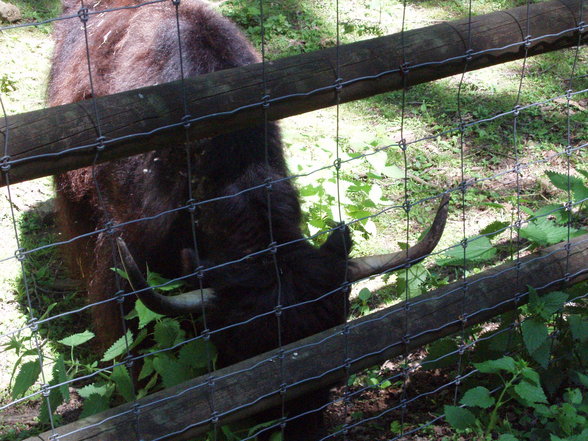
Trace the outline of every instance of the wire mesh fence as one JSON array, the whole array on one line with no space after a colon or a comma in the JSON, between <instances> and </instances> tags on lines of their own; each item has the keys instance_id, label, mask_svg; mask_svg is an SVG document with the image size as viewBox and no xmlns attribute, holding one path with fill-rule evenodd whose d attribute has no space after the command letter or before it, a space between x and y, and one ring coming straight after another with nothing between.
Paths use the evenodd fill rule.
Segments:
<instances>
[{"instance_id":1,"label":"wire mesh fence","mask_svg":"<svg viewBox=\"0 0 588 441\"><path fill-rule=\"evenodd\" d=\"M224 12L244 26L253 17L247 36L258 45L258 54L239 30L208 5L186 0L67 2L62 15L1 28L4 36L52 24L57 40L47 99L53 107L86 100L86 105L59 108L72 121L70 109L80 107L89 123L90 143L72 144L64 134L61 150L21 155L27 127L12 124L11 77L2 76L2 182L5 187L7 238L0 265L18 276L1 295L20 304L24 319L6 320L0 335L5 357L3 380L8 386L0 408L10 422L26 402L41 402L39 413L47 439L191 439L394 439L439 438L461 428L480 435L463 421L475 417L464 394L482 373L500 369L475 362L500 358L514 376L515 362L527 352L545 378L570 368L556 341L562 322L569 321L580 355L586 340L577 329L585 325L585 284L566 294L550 293L542 305L535 294L579 282L586 276L586 158L585 2L524 2L517 12L485 16L472 0L461 5L463 54L415 62L415 7L411 2L370 2L366 21L353 17L355 2L334 1L325 17L334 29L319 45L335 47L332 83L326 86L275 95L272 40L288 34L289 4L279 13L272 2L229 2ZM214 112L195 107L188 93L190 77L261 61L257 95L249 103ZM351 76L341 59L345 42L381 34L385 17L391 18L400 43L393 69ZM99 97L172 81L173 96L160 102L141 89L135 95L166 114L179 115L175 121L152 127L142 122L158 116L138 112L131 131L118 136L111 121L129 122L114 106L103 106ZM20 209L24 191L19 166L37 161L56 173L57 202ZM431 222L433 209L450 195L448 230L435 251L404 247L397 255L380 255L390 237L408 244ZM288 172L272 108L310 99L321 93L331 94L332 110L284 124ZM400 82L399 92L358 104L343 104L353 86L390 77ZM477 50L480 28L501 32L500 16L517 16L519 31L509 44ZM537 24L538 6L554 5L572 17L569 26L547 32ZM456 62L460 73L444 82L411 87L418 68L442 71ZM104 163L111 149L126 141L148 145L139 156ZM572 49L532 64L535 47L552 47L561 38L572 39ZM474 72L506 49L514 49L506 70ZM510 385L486 382L483 398L498 403ZM69 172L60 160L86 154L85 168ZM210 120L215 137L200 140L191 129ZM247 110L256 115L247 129L230 121ZM171 306L158 292L192 292ZM379 255L374 262L350 258L352 239L361 254ZM172 143L148 140L176 128ZM526 316L506 312L530 301ZM260 412L265 411L243 426L228 424ZM313 39L288 42L304 51ZM443 233L444 218L432 227L430 235ZM579 385L586 372L581 362L574 379ZM47 144L55 141L40 133L30 138ZM70 414L62 408L82 397ZM39 190L42 199L52 192L46 185ZM313 75L312 67L302 69L302 78ZM538 390L539 382L520 382ZM555 81L540 82L554 71ZM44 233L58 223L60 232ZM537 202L546 193L552 203ZM215 123L238 131L216 129Z\"/></svg>"}]
</instances>

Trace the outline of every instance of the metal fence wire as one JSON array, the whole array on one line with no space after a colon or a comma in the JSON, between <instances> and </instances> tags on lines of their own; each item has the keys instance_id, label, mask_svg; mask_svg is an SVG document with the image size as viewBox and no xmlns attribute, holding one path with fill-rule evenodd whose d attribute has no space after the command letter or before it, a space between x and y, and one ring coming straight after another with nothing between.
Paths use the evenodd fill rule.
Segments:
<instances>
[{"instance_id":1,"label":"metal fence wire","mask_svg":"<svg viewBox=\"0 0 588 441\"><path fill-rule=\"evenodd\" d=\"M188 128L250 109L259 109L261 168L271 171L273 127L269 113L272 105L295 98L303 100L325 90L300 91L273 97L266 77L268 2L256 0L247 5L257 11L263 86L257 101L231 110L193 117L186 91L191 49L184 41L187 25L181 12L196 0L111 1L66 0L66 14L50 19L0 27L0 36L50 24L75 27L84 46L87 77L75 80L88 83L96 141L55 152L15 159L11 142L11 110L6 104L6 89L0 96L5 127L0 127L5 210L2 222L10 224L15 247L0 254L0 268L19 264L20 281L2 285L2 302L20 304L27 322L7 317L0 330L0 343L9 366L3 364L6 393L0 396L1 426L28 403L41 401L41 418L48 429L41 439L194 439L225 440L233 430L243 439L298 439L288 429L325 413L329 429L313 439L436 439L449 432L434 432L445 420L443 404L459 406L465 385L478 374L472 354L475 347L519 340L524 321L518 313L495 318L472 331L471 325L523 304L535 290L545 290L577 279L588 271L588 264L571 265L572 248L585 246L588 236L576 238L571 215L587 202L574 193L575 169L587 157L586 127L573 116L585 111L587 89L583 22L548 36L539 29L521 29L526 38L510 43L523 53L510 69L512 87L498 114L476 113L464 94L471 88L472 58L480 55L490 57L503 46L475 53L470 29L462 57L415 64L404 43L399 67L373 75L341 78L339 56L344 25L341 11L354 3L336 0L329 15L335 21L336 81L327 88L337 100L332 113L328 159L311 162L313 154L290 151L290 155L308 156L309 164L286 177L267 175L255 185L203 200L191 183L199 181L192 148L197 141ZM348 272L352 261L347 257L345 279L334 288L296 303L287 297L281 253L305 242L319 243L346 228L359 231L368 220L387 223L402 217L402 242L412 242L428 206L434 206L446 195L450 195L449 233L430 256L460 255L452 270L438 266L439 279L445 277L453 283L423 296L411 263L385 270L387 278L395 271L401 291L396 304L357 320L357 292L371 284L371 278L351 282ZM277 282L266 311L253 316L226 311L237 320L217 328L210 327L211 312L203 301L201 318L164 319L162 315L143 319L160 328L147 335L147 324L137 325L137 315L126 308L146 286L135 290L125 281L116 238L130 228L140 232L149 223L163 223L177 215L189 217L191 244L191 270L170 280L153 278L150 285L165 290L181 281L206 295L206 282L216 274L231 275L252 261L263 261L266 277ZM174 27L161 33L159 42L142 41L137 50L164 48L175 53L174 73L183 117L175 123L118 137L105 136L96 79L104 73L93 52L91 26L99 26L108 14L166 7L174 16ZM188 192L179 206L123 220L112 218L102 173L113 165L100 159L110 147L132 138L142 139L177 127L185 128L184 143L174 148L185 150L185 163L174 171L181 173ZM56 161L88 150L95 154L87 176L94 189L101 222L96 229L71 237L41 234L46 226L24 222L18 206L23 184L11 184L11 173L20 163L42 160ZM200 219L214 203L244 201L261 191L264 195L263 212L254 217L267 224L267 244L231 260L208 264L198 230ZM387 128L389 143L377 143L357 152L351 151L344 135L341 98L355 83L401 74L404 84L393 106L384 98L375 113L399 105L399 125ZM108 243L116 281L112 291L99 300L84 302L81 285L51 288L37 264L48 257L60 263L69 248L86 240ZM334 201L331 226L283 241L276 239L275 211L282 205L275 188L326 175L333 177ZM423 66L437 67L460 61L463 69L449 86L456 117L451 128L414 127L413 108L421 89L409 87L410 71ZM382 153L399 158L401 193L392 196L397 202L380 203L352 217L347 210L347 175L354 175ZM559 35L576 35L578 41L568 54L574 63L560 90L536 90L528 103L523 92L536 86L528 80L530 43ZM527 192L523 186L536 169L558 162L565 171L567 194L565 203L526 216ZM284 318L293 311L319 309L325 300L337 303L344 316L337 327L300 342L283 341L292 324ZM272 351L216 371L217 353L210 340L246 332L253 348L263 332L276 333ZM452 140L451 155L459 158L454 185L440 188L412 175L426 151L444 140ZM520 232L527 226L558 215L567 219L565 241L543 253L530 256ZM473 131L483 131L496 120L509 129L499 165L479 162L467 140ZM543 133L532 134L530 121L542 119L551 104L563 109L562 126L549 129L561 133L561 142L530 160L525 151L525 138L534 137L540 144ZM511 217L493 230L473 233L474 210L488 187L498 188L496 199L503 198ZM90 311L115 304L122 337L104 353L91 338ZM510 255L505 266L470 277L479 270L469 252L502 232L508 237ZM401 12L399 30L402 40L408 29L419 25L411 21L412 2L381 1L376 5L380 15L393 6ZM56 407L85 388L82 418L77 423L64 420ZM496 302L472 308L472 301L490 284L508 280ZM458 306L432 324L414 320L419 311L428 311L447 301ZM545 281L541 274L526 274L559 255L563 276ZM266 421L251 432L227 424L269 408ZM428 356L421 346L451 334L448 350ZM476 19L476 2L469 0L461 5L471 29ZM336 385L326 401L309 399L317 382L323 389ZM414 197L414 180L431 189L425 197ZM568 304L582 304L588 293L575 290ZM181 415L206 407L206 417L190 420ZM574 2L576 17L585 17L584 1ZM398 337L369 338L358 344L362 332ZM517 345L505 344L502 355L516 355ZM140 198L122 187L121 201ZM357 371L387 359L384 368ZM273 329L255 328L255 323L267 323L271 317ZM199 374L198 381L183 378L184 371ZM526 1L527 25L535 2ZM361 407L366 401L379 399L386 404ZM55 272L65 279L63 265L55 264ZM254 292L265 280L256 280L249 288ZM491 394L498 397L503 389L494 384ZM247 308L247 302L235 298L234 304ZM188 401L186 397L200 396L202 403ZM381 179L368 172L362 180ZM146 390L164 390L145 398ZM439 407L425 410L436 399ZM183 357L193 357L187 369ZM428 366L439 366L436 376ZM107 404L120 406L106 411ZM487 199L486 206L499 205Z\"/></svg>"}]
</instances>

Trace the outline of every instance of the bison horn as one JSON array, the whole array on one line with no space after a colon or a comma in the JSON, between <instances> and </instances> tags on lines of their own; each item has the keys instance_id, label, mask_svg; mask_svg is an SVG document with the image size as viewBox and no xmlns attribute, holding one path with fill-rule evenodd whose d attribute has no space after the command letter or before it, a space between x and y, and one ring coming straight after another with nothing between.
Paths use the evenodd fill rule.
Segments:
<instances>
[{"instance_id":1,"label":"bison horn","mask_svg":"<svg viewBox=\"0 0 588 441\"><path fill-rule=\"evenodd\" d=\"M173 296L166 296L156 293L147 283L130 252L123 239L119 237L117 240L117 244L123 267L128 277L132 288L143 303L151 310L159 314L174 315L189 313L201 314L204 308L211 305L215 297L214 291L210 289L197 290Z\"/></svg>"},{"instance_id":2,"label":"bison horn","mask_svg":"<svg viewBox=\"0 0 588 441\"><path fill-rule=\"evenodd\" d=\"M441 200L441 203L431 227L423 239L419 242L407 250L403 250L398 252L384 255L369 256L351 259L349 263L349 271L348 280L352 282L393 269L398 269L403 266L409 264L415 264L423 259L432 252L438 243L445 227L448 211L449 194L444 194Z\"/></svg>"}]
</instances>

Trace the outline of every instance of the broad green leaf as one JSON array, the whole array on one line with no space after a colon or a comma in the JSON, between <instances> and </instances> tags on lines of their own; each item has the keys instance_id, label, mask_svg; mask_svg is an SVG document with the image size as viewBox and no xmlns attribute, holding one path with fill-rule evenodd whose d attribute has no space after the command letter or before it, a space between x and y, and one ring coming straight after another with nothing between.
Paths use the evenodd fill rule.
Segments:
<instances>
[{"instance_id":1,"label":"broad green leaf","mask_svg":"<svg viewBox=\"0 0 588 441\"><path fill-rule=\"evenodd\" d=\"M143 302L138 298L135 303L135 309L137 313L139 320L139 326L138 324L139 330L143 328L151 322L157 319L164 317L165 316L154 312L145 306Z\"/></svg>"},{"instance_id":2,"label":"broad green leaf","mask_svg":"<svg viewBox=\"0 0 588 441\"><path fill-rule=\"evenodd\" d=\"M188 380L192 377L190 370L181 365L178 361L171 358L165 354L160 354L154 358L153 364L156 371L161 377L163 384L166 388L174 386Z\"/></svg>"},{"instance_id":3,"label":"broad green leaf","mask_svg":"<svg viewBox=\"0 0 588 441\"><path fill-rule=\"evenodd\" d=\"M90 331L83 331L85 332L74 334L58 341L58 342L67 346L74 347L82 344L94 338L95 334Z\"/></svg>"},{"instance_id":4,"label":"broad green leaf","mask_svg":"<svg viewBox=\"0 0 588 441\"><path fill-rule=\"evenodd\" d=\"M184 335L184 331L180 329L180 325L178 321L168 318L166 318L156 323L154 331L154 338L158 345L161 349L172 347L182 339Z\"/></svg>"},{"instance_id":5,"label":"broad green leaf","mask_svg":"<svg viewBox=\"0 0 588 441\"><path fill-rule=\"evenodd\" d=\"M460 403L465 405L469 407L479 407L485 409L491 407L495 403L495 399L491 395L488 389L482 386L478 386L468 390L464 395L460 401Z\"/></svg>"},{"instance_id":6,"label":"broad green leaf","mask_svg":"<svg viewBox=\"0 0 588 441\"><path fill-rule=\"evenodd\" d=\"M113 371L110 378L116 384L118 393L128 402L132 401L135 399L133 386L132 381L126 366L122 365L119 365L114 367Z\"/></svg>"},{"instance_id":7,"label":"broad green leaf","mask_svg":"<svg viewBox=\"0 0 588 441\"><path fill-rule=\"evenodd\" d=\"M61 383L66 383L69 379L68 377L63 355L61 353L57 359L53 368L53 381L55 381L55 384L62 384L58 388L64 401L69 401L70 397L68 384L63 384Z\"/></svg>"},{"instance_id":8,"label":"broad green leaf","mask_svg":"<svg viewBox=\"0 0 588 441\"><path fill-rule=\"evenodd\" d=\"M129 279L129 277L127 273L123 270L119 268L113 267L111 268L109 268L113 271L119 276L124 279L128 281Z\"/></svg>"},{"instance_id":9,"label":"broad green leaf","mask_svg":"<svg viewBox=\"0 0 588 441\"><path fill-rule=\"evenodd\" d=\"M172 291L182 287L183 285L183 281L176 281L170 282L170 279L163 278L160 274L148 271L147 277L147 281L148 285L152 287L157 286L157 290L166 291Z\"/></svg>"},{"instance_id":10,"label":"broad green leaf","mask_svg":"<svg viewBox=\"0 0 588 441\"><path fill-rule=\"evenodd\" d=\"M315 195L319 193L320 187L312 184L309 184L299 188L300 195L303 197L307 197Z\"/></svg>"},{"instance_id":11,"label":"broad green leaf","mask_svg":"<svg viewBox=\"0 0 588 441\"><path fill-rule=\"evenodd\" d=\"M510 224L508 222L494 221L480 231L480 234L485 236L489 238L489 239L493 238L504 231Z\"/></svg>"},{"instance_id":12,"label":"broad green leaf","mask_svg":"<svg viewBox=\"0 0 588 441\"><path fill-rule=\"evenodd\" d=\"M382 170L384 175L390 178L395 179L404 179L405 175L405 174L404 170L397 166L393 165L389 166L387 166Z\"/></svg>"},{"instance_id":13,"label":"broad green leaf","mask_svg":"<svg viewBox=\"0 0 588 441\"><path fill-rule=\"evenodd\" d=\"M464 430L470 428L474 428L476 423L476 419L473 413L467 409L456 406L445 405L444 408L445 417L449 424L454 428L460 430Z\"/></svg>"},{"instance_id":14,"label":"broad green leaf","mask_svg":"<svg viewBox=\"0 0 588 441\"><path fill-rule=\"evenodd\" d=\"M143 359L143 365L140 372L138 379L140 381L146 378L152 374L154 372L153 361L152 357L148 357L148 358Z\"/></svg>"},{"instance_id":15,"label":"broad green leaf","mask_svg":"<svg viewBox=\"0 0 588 441\"><path fill-rule=\"evenodd\" d=\"M553 216L559 224L564 224L568 222L568 214L563 205L559 204L549 204L544 206L543 206L534 212L532 216L539 218L549 216Z\"/></svg>"},{"instance_id":16,"label":"broad green leaf","mask_svg":"<svg viewBox=\"0 0 588 441\"><path fill-rule=\"evenodd\" d=\"M381 187L377 184L373 184L369 192L368 197L373 203L377 205L382 203L383 192Z\"/></svg>"},{"instance_id":17,"label":"broad green leaf","mask_svg":"<svg viewBox=\"0 0 588 441\"><path fill-rule=\"evenodd\" d=\"M531 311L541 317L545 320L549 320L553 314L561 310L568 298L568 295L565 293L556 291L547 294L536 298L536 301L531 304Z\"/></svg>"},{"instance_id":18,"label":"broad green leaf","mask_svg":"<svg viewBox=\"0 0 588 441\"><path fill-rule=\"evenodd\" d=\"M540 246L546 246L556 244L565 240L568 238L568 227L557 225L552 221L544 217L532 221L526 226L520 229L520 236ZM580 230L570 228L569 233L578 233Z\"/></svg>"},{"instance_id":19,"label":"broad green leaf","mask_svg":"<svg viewBox=\"0 0 588 441\"><path fill-rule=\"evenodd\" d=\"M363 302L368 302L372 295L371 291L367 288L362 288L358 294L358 298Z\"/></svg>"},{"instance_id":20,"label":"broad green leaf","mask_svg":"<svg viewBox=\"0 0 588 441\"><path fill-rule=\"evenodd\" d=\"M568 192L568 182L569 184L569 188L573 195L573 201L580 201L588 198L588 188L585 184L583 180L577 177L550 171L545 171L546 174L554 185L561 190Z\"/></svg>"},{"instance_id":21,"label":"broad green leaf","mask_svg":"<svg viewBox=\"0 0 588 441\"><path fill-rule=\"evenodd\" d=\"M135 337L133 342L129 349L133 350L134 349L142 343L149 335L147 328L142 328Z\"/></svg>"},{"instance_id":22,"label":"broad green leaf","mask_svg":"<svg viewBox=\"0 0 588 441\"><path fill-rule=\"evenodd\" d=\"M140 389L137 393L137 399L140 399L147 395L154 386L156 385L159 378L159 374L155 373L156 374L152 375L150 379L144 388Z\"/></svg>"},{"instance_id":23,"label":"broad green leaf","mask_svg":"<svg viewBox=\"0 0 588 441\"><path fill-rule=\"evenodd\" d=\"M515 384L514 390L520 398L530 403L547 403L547 398L541 386L531 384L525 381L522 381L516 385Z\"/></svg>"},{"instance_id":24,"label":"broad green leaf","mask_svg":"<svg viewBox=\"0 0 588 441\"><path fill-rule=\"evenodd\" d=\"M206 368L210 362L213 367L216 362L217 356L217 351L214 345L209 341L208 341L201 338L190 342L182 346L179 352L178 360L183 367L188 368L194 367L197 368Z\"/></svg>"},{"instance_id":25,"label":"broad green leaf","mask_svg":"<svg viewBox=\"0 0 588 441\"><path fill-rule=\"evenodd\" d=\"M428 347L428 354L422 364L423 369L434 369L454 366L458 358L458 346L455 340L451 338L444 338L437 340Z\"/></svg>"},{"instance_id":26,"label":"broad green leaf","mask_svg":"<svg viewBox=\"0 0 588 441\"><path fill-rule=\"evenodd\" d=\"M397 293L402 294L408 291L412 295L417 295L421 293L421 287L426 283L429 273L425 266L421 264L412 265L408 270L404 270L397 272Z\"/></svg>"},{"instance_id":27,"label":"broad green leaf","mask_svg":"<svg viewBox=\"0 0 588 441\"><path fill-rule=\"evenodd\" d=\"M11 396L14 399L24 396L28 389L35 384L39 376L41 371L40 367L39 360L35 360L24 363L21 367L18 374L16 377Z\"/></svg>"},{"instance_id":28,"label":"broad green leaf","mask_svg":"<svg viewBox=\"0 0 588 441\"><path fill-rule=\"evenodd\" d=\"M547 369L549 362L551 350L551 340L546 340L533 352L529 354L535 361L545 369Z\"/></svg>"},{"instance_id":29,"label":"broad green leaf","mask_svg":"<svg viewBox=\"0 0 588 441\"><path fill-rule=\"evenodd\" d=\"M371 165L375 172L381 175L384 174L384 169L386 168L387 156L386 151L380 150L373 154L368 155L365 157L369 164Z\"/></svg>"},{"instance_id":30,"label":"broad green leaf","mask_svg":"<svg viewBox=\"0 0 588 441\"><path fill-rule=\"evenodd\" d=\"M109 408L109 400L105 397L97 394L93 394L84 400L83 406L83 410L79 418L84 418L106 410Z\"/></svg>"},{"instance_id":31,"label":"broad green leaf","mask_svg":"<svg viewBox=\"0 0 588 441\"><path fill-rule=\"evenodd\" d=\"M131 331L127 330L126 334L114 342L109 349L105 352L103 358L100 360L103 362L110 361L119 356L126 353L128 347L129 349L133 342L133 336Z\"/></svg>"},{"instance_id":32,"label":"broad green leaf","mask_svg":"<svg viewBox=\"0 0 588 441\"><path fill-rule=\"evenodd\" d=\"M474 363L474 365L480 372L485 373L498 373L502 371L513 373L516 371L516 363L512 357L507 356L496 360L490 360L480 363Z\"/></svg>"},{"instance_id":33,"label":"broad green leaf","mask_svg":"<svg viewBox=\"0 0 588 441\"><path fill-rule=\"evenodd\" d=\"M481 236L472 241L468 241L465 251L465 263L488 261L496 255L497 251L490 242L489 238L485 236ZM443 255L448 258L442 260L438 260L437 263L441 265L459 265L464 263L464 247L458 246L446 251Z\"/></svg>"},{"instance_id":34,"label":"broad green leaf","mask_svg":"<svg viewBox=\"0 0 588 441\"><path fill-rule=\"evenodd\" d=\"M546 324L536 319L526 319L521 325L522 332L525 345L529 354L533 354L548 338L548 330Z\"/></svg>"},{"instance_id":35,"label":"broad green leaf","mask_svg":"<svg viewBox=\"0 0 588 441\"><path fill-rule=\"evenodd\" d=\"M89 399L93 395L98 395L107 398L111 396L113 387L112 383L101 383L103 384L92 383L81 388L76 391L81 397L85 399Z\"/></svg>"},{"instance_id":36,"label":"broad green leaf","mask_svg":"<svg viewBox=\"0 0 588 441\"><path fill-rule=\"evenodd\" d=\"M554 186L561 190L567 191L568 187L568 176L569 175L551 171L545 171L545 173ZM570 178L574 178L571 175Z\"/></svg>"},{"instance_id":37,"label":"broad green leaf","mask_svg":"<svg viewBox=\"0 0 588 441\"><path fill-rule=\"evenodd\" d=\"M575 315L570 315L567 319L573 339L584 342L588 341L588 319L577 314L573 314Z\"/></svg>"},{"instance_id":38,"label":"broad green leaf","mask_svg":"<svg viewBox=\"0 0 588 441\"><path fill-rule=\"evenodd\" d=\"M511 348L515 347L519 344L521 339L519 333L511 333L503 332L499 334L495 334L489 342L489 349L497 353L496 356L500 356L502 354L506 352Z\"/></svg>"},{"instance_id":39,"label":"broad green leaf","mask_svg":"<svg viewBox=\"0 0 588 441\"><path fill-rule=\"evenodd\" d=\"M582 403L583 399L583 395L582 391L578 388L572 388L574 389L569 388L565 396L566 400L567 401L571 404L575 405L579 405Z\"/></svg>"},{"instance_id":40,"label":"broad green leaf","mask_svg":"<svg viewBox=\"0 0 588 441\"><path fill-rule=\"evenodd\" d=\"M575 371L576 375L577 375L580 382L583 386L588 387L588 375L583 374L583 373Z\"/></svg>"},{"instance_id":41,"label":"broad green leaf","mask_svg":"<svg viewBox=\"0 0 588 441\"><path fill-rule=\"evenodd\" d=\"M536 385L540 385L541 384L540 377L539 373L533 369L529 367L525 367L521 371L522 376L531 382Z\"/></svg>"},{"instance_id":42,"label":"broad green leaf","mask_svg":"<svg viewBox=\"0 0 588 441\"><path fill-rule=\"evenodd\" d=\"M50 424L51 421L50 416L50 411L54 414L57 407L63 403L63 398L60 392L59 388L52 388L49 392L49 400L45 399L45 398L41 400L41 406L39 415L39 419L42 423L46 424ZM49 384L53 386L58 382L52 380ZM55 417L59 417L56 415L54 415L54 423L55 421Z\"/></svg>"}]
</instances>

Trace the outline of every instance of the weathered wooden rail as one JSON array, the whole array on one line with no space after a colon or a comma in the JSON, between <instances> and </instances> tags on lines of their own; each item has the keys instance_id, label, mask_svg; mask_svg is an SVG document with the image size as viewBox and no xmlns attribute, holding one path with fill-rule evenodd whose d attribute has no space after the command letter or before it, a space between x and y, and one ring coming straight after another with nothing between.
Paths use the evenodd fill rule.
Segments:
<instances>
[{"instance_id":1,"label":"weathered wooden rail","mask_svg":"<svg viewBox=\"0 0 588 441\"><path fill-rule=\"evenodd\" d=\"M525 44L530 56L576 45L586 34L588 27L578 27L579 23L587 21L588 8L583 7L583 17L579 16L581 0L560 0L530 5L528 15L526 6L474 17L470 25L467 19L450 22L347 45L269 62L264 65L256 64L188 79L185 83L185 93L192 122L187 130L183 125L182 90L177 82L136 90L96 99L103 140L97 141L97 129L92 102L88 101L12 116L5 121L0 117L0 146L8 145L8 155L0 160L0 186L6 185L6 176L13 183L54 174L92 164L96 158L96 147L105 147L98 157L99 162L105 161L184 142L186 129L193 139L207 137L260 123L264 109L269 119L274 120L336 104L338 95L342 103L461 73L464 69L473 70L521 58L525 55Z\"/></svg>"},{"instance_id":2,"label":"weathered wooden rail","mask_svg":"<svg viewBox=\"0 0 588 441\"><path fill-rule=\"evenodd\" d=\"M463 327L480 323L527 302L527 285L542 291L558 289L588 279L588 234L572 240L569 247L564 243L552 246L515 262L509 262L467 279L467 290L463 282L457 282L362 318L320 333L283 347L282 367L277 349L214 372L214 409L220 425L241 419L279 404L281 400L280 391L284 383L287 400L342 379L349 358L349 371L354 372L369 367L458 331ZM203 376L136 401L75 422L57 429L61 439L70 441L93 440L105 441L169 439L182 440L190 439L209 430L212 416L210 378ZM50 440L53 433L47 432L26 441Z\"/></svg>"}]
</instances>

